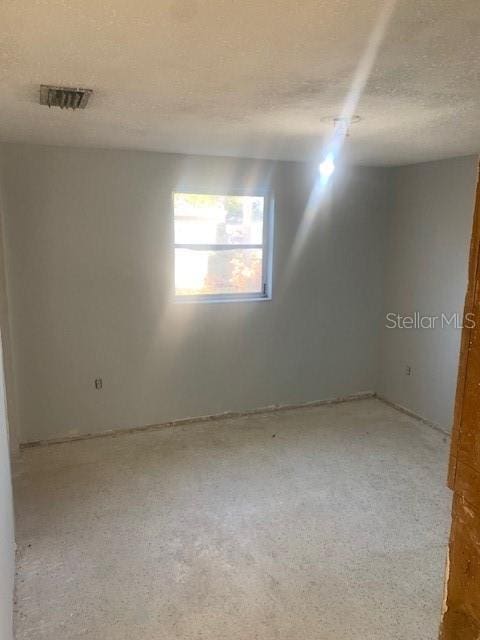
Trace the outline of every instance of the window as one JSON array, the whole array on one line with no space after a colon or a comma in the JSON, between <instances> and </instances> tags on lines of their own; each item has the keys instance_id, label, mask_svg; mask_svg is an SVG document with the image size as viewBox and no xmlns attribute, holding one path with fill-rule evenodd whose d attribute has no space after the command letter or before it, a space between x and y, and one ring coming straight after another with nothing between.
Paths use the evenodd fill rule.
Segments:
<instances>
[{"instance_id":1,"label":"window","mask_svg":"<svg viewBox=\"0 0 480 640\"><path fill-rule=\"evenodd\" d=\"M269 253L270 225L268 198L262 195L219 195L192 193L174 193L175 275L175 294L178 300L219 300L268 298L270 285L270 257Z\"/></svg>"}]
</instances>

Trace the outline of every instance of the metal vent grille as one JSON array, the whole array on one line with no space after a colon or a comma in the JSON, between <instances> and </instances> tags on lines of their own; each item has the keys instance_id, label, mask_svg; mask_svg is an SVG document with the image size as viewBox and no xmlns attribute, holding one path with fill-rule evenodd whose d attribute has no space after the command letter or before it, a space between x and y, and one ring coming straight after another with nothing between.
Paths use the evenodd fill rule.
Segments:
<instances>
[{"instance_id":1,"label":"metal vent grille","mask_svg":"<svg viewBox=\"0 0 480 640\"><path fill-rule=\"evenodd\" d=\"M84 109L88 102L92 90L88 89L65 87L60 87L45 85L40 85L40 104L49 106L50 107L56 106L65 109Z\"/></svg>"}]
</instances>

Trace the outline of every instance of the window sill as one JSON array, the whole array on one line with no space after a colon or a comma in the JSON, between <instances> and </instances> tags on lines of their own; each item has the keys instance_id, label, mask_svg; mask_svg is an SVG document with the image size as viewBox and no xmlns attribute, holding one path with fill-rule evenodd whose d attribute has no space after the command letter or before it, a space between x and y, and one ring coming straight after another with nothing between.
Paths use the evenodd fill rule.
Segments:
<instances>
[{"instance_id":1,"label":"window sill","mask_svg":"<svg viewBox=\"0 0 480 640\"><path fill-rule=\"evenodd\" d=\"M174 303L179 305L192 304L207 304L230 303L255 302L264 302L273 300L271 296L256 296L241 298L214 297L206 299L207 298L200 298L184 296L184 297L174 297Z\"/></svg>"}]
</instances>

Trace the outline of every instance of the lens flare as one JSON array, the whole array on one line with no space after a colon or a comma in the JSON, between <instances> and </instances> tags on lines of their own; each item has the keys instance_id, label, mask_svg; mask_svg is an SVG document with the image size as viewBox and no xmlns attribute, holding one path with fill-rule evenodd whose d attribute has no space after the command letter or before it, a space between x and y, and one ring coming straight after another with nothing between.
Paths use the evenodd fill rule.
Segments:
<instances>
[{"instance_id":1,"label":"lens flare","mask_svg":"<svg viewBox=\"0 0 480 640\"><path fill-rule=\"evenodd\" d=\"M325 158L319 165L319 172L322 178L326 181L332 176L335 170L335 165L333 155L331 152Z\"/></svg>"},{"instance_id":2,"label":"lens flare","mask_svg":"<svg viewBox=\"0 0 480 640\"><path fill-rule=\"evenodd\" d=\"M332 211L332 189L327 187L330 179L335 170L335 161L340 161L342 157L342 150L348 130L349 125L356 120L357 109L377 58L396 7L398 0L383 0L353 75L351 83L338 117L334 121L334 129L324 142L323 147L323 160L318 167L318 173L315 180L294 240L292 244L284 276L284 284L282 288L282 293L286 293L290 280L293 276L296 264L300 257L315 223L320 220L326 222Z\"/></svg>"}]
</instances>

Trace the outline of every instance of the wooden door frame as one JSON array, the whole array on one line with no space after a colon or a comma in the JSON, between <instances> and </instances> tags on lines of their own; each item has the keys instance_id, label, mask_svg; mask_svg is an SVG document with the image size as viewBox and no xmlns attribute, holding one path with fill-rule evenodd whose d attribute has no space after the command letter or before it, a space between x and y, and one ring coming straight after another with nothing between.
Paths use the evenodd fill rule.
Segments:
<instances>
[{"instance_id":1,"label":"wooden door frame","mask_svg":"<svg viewBox=\"0 0 480 640\"><path fill-rule=\"evenodd\" d=\"M452 434L448 479L448 486L454 492L457 472L458 450L462 426L463 405L465 390L465 386L472 330L465 320L473 313L476 289L476 283L478 279L480 244L480 166L479 164L473 219L472 232L470 246L468 274L468 282L463 315L464 323L462 332L454 413L454 420Z\"/></svg>"},{"instance_id":2,"label":"wooden door frame","mask_svg":"<svg viewBox=\"0 0 480 640\"><path fill-rule=\"evenodd\" d=\"M468 274L468 283L465 301L455 404L448 479L448 486L453 491L452 524L449 544L445 585L445 596L440 633L441 640L480 640L480 472L473 447L471 459L464 445L474 433L480 432L480 423L477 428L478 415L476 393L472 397L472 382L474 389L479 383L479 351L480 315L478 286L480 275L480 182L478 178L472 228ZM468 321L473 318L473 327Z\"/></svg>"}]
</instances>

